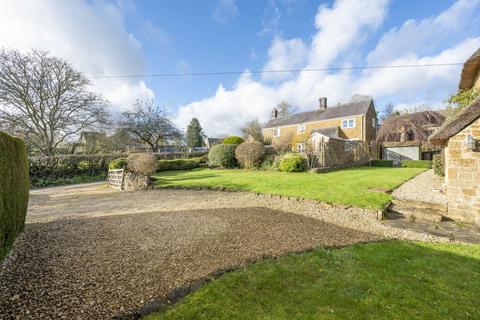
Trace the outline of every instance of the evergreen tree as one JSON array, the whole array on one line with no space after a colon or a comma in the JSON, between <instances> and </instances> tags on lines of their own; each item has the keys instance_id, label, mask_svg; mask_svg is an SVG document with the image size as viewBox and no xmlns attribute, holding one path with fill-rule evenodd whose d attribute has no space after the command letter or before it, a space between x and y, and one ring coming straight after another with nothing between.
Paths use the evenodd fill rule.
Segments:
<instances>
[{"instance_id":1,"label":"evergreen tree","mask_svg":"<svg viewBox=\"0 0 480 320\"><path fill-rule=\"evenodd\" d=\"M187 146L190 147L200 147L204 144L202 139L203 135L203 131L199 122L197 118L193 118L187 128L186 138Z\"/></svg>"}]
</instances>

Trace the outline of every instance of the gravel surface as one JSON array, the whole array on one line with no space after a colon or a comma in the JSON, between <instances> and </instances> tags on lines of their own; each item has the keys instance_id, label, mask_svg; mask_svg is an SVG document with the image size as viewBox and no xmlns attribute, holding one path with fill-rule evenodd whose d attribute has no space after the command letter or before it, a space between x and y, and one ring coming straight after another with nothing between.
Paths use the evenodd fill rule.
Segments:
<instances>
[{"instance_id":1,"label":"gravel surface","mask_svg":"<svg viewBox=\"0 0 480 320\"><path fill-rule=\"evenodd\" d=\"M411 200L432 203L439 203L444 204L448 202L446 196L443 192L444 179L435 175L433 169L431 169L420 174L405 183L395 190L392 195L396 198L404 200Z\"/></svg>"},{"instance_id":2,"label":"gravel surface","mask_svg":"<svg viewBox=\"0 0 480 320\"><path fill-rule=\"evenodd\" d=\"M274 198L245 193L175 190L154 190L139 192L123 192L97 184L32 191L25 232L19 237L12 253L4 262L0 271L0 319L98 319L109 318L134 311L152 301L164 297L175 288L187 285L219 270L240 267L266 256L275 257L289 252L304 251L316 246L342 246L354 243L394 238L403 239L441 241L441 239L418 232L394 228L364 217L362 209L321 205L313 201L297 201L278 197Z\"/></svg>"}]
</instances>

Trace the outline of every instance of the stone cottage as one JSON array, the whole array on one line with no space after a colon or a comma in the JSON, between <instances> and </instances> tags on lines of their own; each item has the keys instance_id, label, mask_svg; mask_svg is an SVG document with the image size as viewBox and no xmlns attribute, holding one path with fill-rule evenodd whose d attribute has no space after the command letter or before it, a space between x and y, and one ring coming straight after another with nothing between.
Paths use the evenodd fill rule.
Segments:
<instances>
[{"instance_id":1,"label":"stone cottage","mask_svg":"<svg viewBox=\"0 0 480 320\"><path fill-rule=\"evenodd\" d=\"M445 185L448 202L448 216L454 219L467 222L475 223L480 225L480 97L479 97L457 114L448 119L429 139L432 143L446 147L444 152L445 160ZM465 64L462 73L460 84L459 86L461 90L467 90L473 87L480 88L480 48Z\"/></svg>"}]
</instances>

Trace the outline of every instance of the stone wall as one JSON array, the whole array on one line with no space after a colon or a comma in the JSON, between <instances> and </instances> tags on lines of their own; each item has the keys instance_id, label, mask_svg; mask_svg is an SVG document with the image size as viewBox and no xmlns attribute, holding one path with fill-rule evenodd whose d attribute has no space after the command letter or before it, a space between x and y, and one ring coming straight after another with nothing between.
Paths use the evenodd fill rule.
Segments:
<instances>
[{"instance_id":1,"label":"stone wall","mask_svg":"<svg viewBox=\"0 0 480 320\"><path fill-rule=\"evenodd\" d=\"M446 174L445 178L448 201L448 216L456 220L470 222L480 224L480 151L476 151L468 150L465 143L467 135L472 135L475 139L480 140L480 119L477 119L475 122L451 138L448 143L445 153Z\"/></svg>"}]
</instances>

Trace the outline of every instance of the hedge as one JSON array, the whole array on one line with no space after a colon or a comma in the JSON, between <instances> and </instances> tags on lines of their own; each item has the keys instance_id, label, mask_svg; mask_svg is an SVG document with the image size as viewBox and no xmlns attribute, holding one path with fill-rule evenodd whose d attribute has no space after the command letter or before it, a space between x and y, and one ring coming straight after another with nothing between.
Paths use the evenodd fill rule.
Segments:
<instances>
[{"instance_id":1,"label":"hedge","mask_svg":"<svg viewBox=\"0 0 480 320\"><path fill-rule=\"evenodd\" d=\"M159 165L157 171L166 171L185 170L189 170L200 167L200 166L206 162L206 158L204 157L200 157L196 158L187 159L165 160L159 160Z\"/></svg>"},{"instance_id":2,"label":"hedge","mask_svg":"<svg viewBox=\"0 0 480 320\"><path fill-rule=\"evenodd\" d=\"M428 160L403 160L400 165L401 167L406 168L425 168L430 169L432 166L432 161Z\"/></svg>"},{"instance_id":3,"label":"hedge","mask_svg":"<svg viewBox=\"0 0 480 320\"><path fill-rule=\"evenodd\" d=\"M371 160L370 165L373 167L393 167L393 160Z\"/></svg>"},{"instance_id":4,"label":"hedge","mask_svg":"<svg viewBox=\"0 0 480 320\"><path fill-rule=\"evenodd\" d=\"M222 144L233 144L238 145L244 142L244 139L238 136L229 136L223 140Z\"/></svg>"},{"instance_id":5,"label":"hedge","mask_svg":"<svg viewBox=\"0 0 480 320\"><path fill-rule=\"evenodd\" d=\"M17 235L23 230L25 223L25 219L27 210L29 193L28 168L28 161L26 149L24 142L20 139L12 137L0 131L0 261L4 258L13 244Z\"/></svg>"},{"instance_id":6,"label":"hedge","mask_svg":"<svg viewBox=\"0 0 480 320\"><path fill-rule=\"evenodd\" d=\"M196 151L192 152L182 152L162 153L156 154L157 158L161 160L166 160L185 159L196 158L204 156L208 154L208 151Z\"/></svg>"},{"instance_id":7,"label":"hedge","mask_svg":"<svg viewBox=\"0 0 480 320\"><path fill-rule=\"evenodd\" d=\"M279 170L283 172L301 172L306 170L306 167L305 160L302 156L298 155L289 155L282 158L282 159L279 164Z\"/></svg>"},{"instance_id":8,"label":"hedge","mask_svg":"<svg viewBox=\"0 0 480 320\"><path fill-rule=\"evenodd\" d=\"M109 163L108 168L109 170L113 170L124 169L127 167L127 158L119 158L114 160L113 160Z\"/></svg>"},{"instance_id":9,"label":"hedge","mask_svg":"<svg viewBox=\"0 0 480 320\"><path fill-rule=\"evenodd\" d=\"M76 180L77 177L83 177L82 181L88 182L88 177L92 177L91 181L104 180L108 171L108 166L111 161L125 155L117 154L98 154L96 155L62 155L46 157L30 157L30 182L33 187L43 187L53 185L59 185L68 183L68 181Z\"/></svg>"},{"instance_id":10,"label":"hedge","mask_svg":"<svg viewBox=\"0 0 480 320\"><path fill-rule=\"evenodd\" d=\"M212 147L208 155L209 163L212 167L234 168L238 165L235 157L235 152L237 145L233 144L220 144Z\"/></svg>"}]
</instances>

